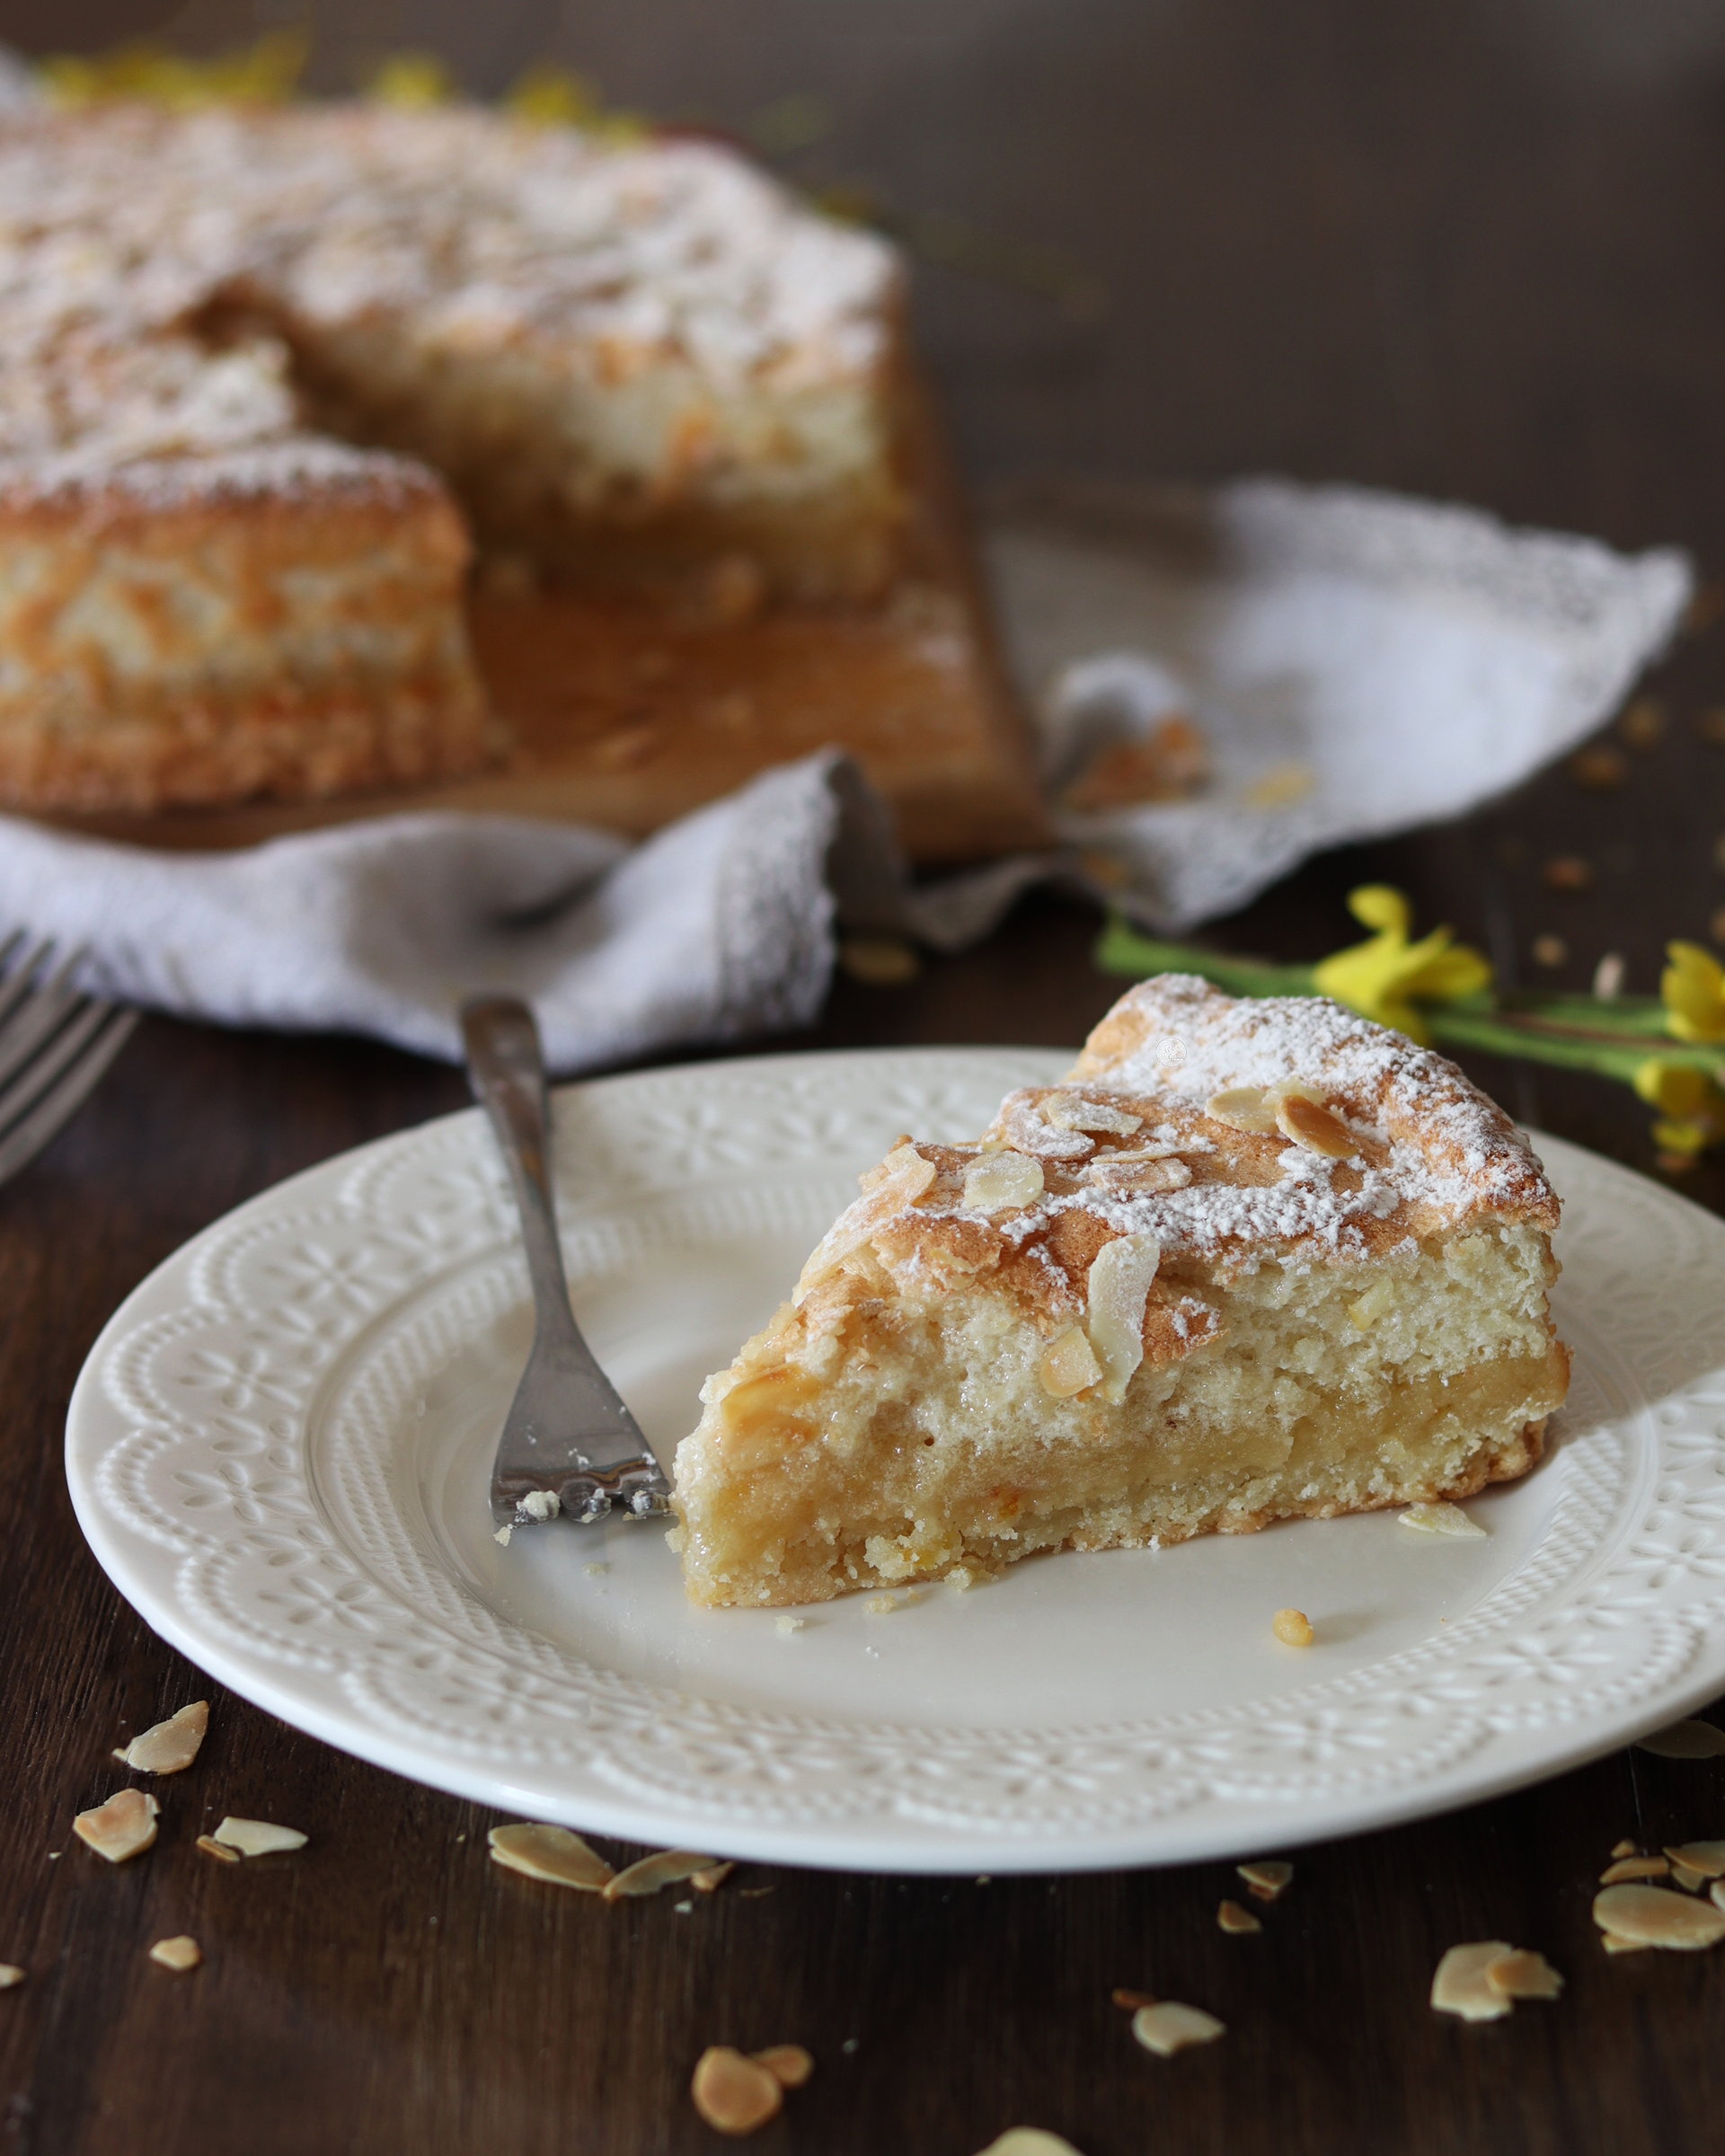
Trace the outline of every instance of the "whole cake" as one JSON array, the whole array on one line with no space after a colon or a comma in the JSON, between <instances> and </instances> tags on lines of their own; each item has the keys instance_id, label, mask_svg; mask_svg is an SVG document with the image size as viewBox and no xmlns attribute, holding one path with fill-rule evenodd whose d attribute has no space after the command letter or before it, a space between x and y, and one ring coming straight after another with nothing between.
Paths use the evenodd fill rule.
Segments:
<instances>
[{"instance_id":1,"label":"whole cake","mask_svg":"<svg viewBox=\"0 0 1725 2156\"><path fill-rule=\"evenodd\" d=\"M895 577L912 505L903 464L899 265L886 243L816 215L723 146L686 139L620 144L470 108L410 111L356 105L173 112L138 105L0 117L0 804L85 810L314 793L468 770L485 755L488 720L461 610L471 540L535 571L635 588L702 570L703 603L725 615L774 590L808 603L880 593Z\"/></svg>"},{"instance_id":2,"label":"whole cake","mask_svg":"<svg viewBox=\"0 0 1725 2156\"><path fill-rule=\"evenodd\" d=\"M1534 1153L1506 1116L1446 1060L1323 999L1234 1000L1189 976L1168 976L1135 986L1097 1028L1066 1082L1014 1093L975 1144L898 1144L809 1257L792 1302L703 1388L702 1421L676 1454L676 1529L688 1593L707 1604L796 1603L934 1577L967 1583L1039 1550L1134 1546L1258 1529L1273 1521L1462 1497L1525 1472L1539 1459L1545 1419L1566 1397L1570 1362L1548 1313L1558 1203Z\"/></svg>"}]
</instances>

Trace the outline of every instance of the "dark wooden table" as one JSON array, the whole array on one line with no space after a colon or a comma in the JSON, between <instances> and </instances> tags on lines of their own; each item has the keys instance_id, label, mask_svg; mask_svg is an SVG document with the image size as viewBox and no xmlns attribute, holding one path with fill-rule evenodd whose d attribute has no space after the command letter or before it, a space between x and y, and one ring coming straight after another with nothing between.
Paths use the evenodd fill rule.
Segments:
<instances>
[{"instance_id":1,"label":"dark wooden table","mask_svg":"<svg viewBox=\"0 0 1725 2156\"><path fill-rule=\"evenodd\" d=\"M149 1268L236 1202L332 1152L460 1104L457 1075L363 1042L235 1036L152 1020L81 1119L0 1200L0 1478L8 1536L0 1666L0 1954L30 1972L0 2006L0 2146L35 2152L568 2152L612 2156L714 2148L686 2093L693 2060L712 2041L806 2043L818 2071L756 2146L828 2156L969 2156L1011 2123L1041 2123L1093 2156L1156 2150L1341 2156L1349 2152L1696 2152L1725 2145L1725 1953L1606 1959L1588 1913L1602 1855L1621 1834L1651 1844L1725 1832L1725 1770L1620 1753L1543 1787L1402 1830L1312 1848L1262 1939L1225 1940L1213 1920L1226 1867L975 1883L748 1869L686 1919L662 1899L611 1909L502 1876L483 1857L487 1814L351 1761L223 1693L148 1632L95 1568L73 1522L59 1459L67 1394L98 1327ZM1674 540L1725 566L1725 18L1680 4L1394 0L966 0L780 8L770 0L663 0L571 14L562 46L624 100L772 129L763 112L828 118L787 160L809 180L858 180L935 255L919 293L924 338L977 477L1051 463L1089 472L1208 475L1269 467L1450 495L1631 545ZM1607 794L1553 773L1467 823L1315 862L1214 935L1222 946L1311 958L1348 936L1343 894L1363 877L1391 879L1518 975L1582 985L1608 950L1650 989L1665 938L1725 933L1725 754L1696 724L1725 694L1725 632L1686 640L1653 683L1670 724ZM1117 991L1089 962L1096 917L1044 897L1025 903L989 944L890 991L838 981L818 1030L784 1047L934 1041L1075 1043ZM70 1841L71 1816L111 1789L118 1736L204 1693L213 1700L199 1800L293 1820L314 1837L305 1856L234 1876L197 1855L181 1820L146 1861L111 1871ZM1431 2015L1426 1987L1447 1944L1494 1933L1540 1945L1569 1976L1562 2001L1482 2029ZM1480 1065L1474 1073L1523 1117L1654 1172L1643 1110L1606 1085ZM1165 2065L1137 2050L1108 1993L1172 1972L1230 2024L1224 2042ZM487 90L558 37L552 9L524 7L450 27L449 50ZM153 1940L184 1930L204 1941L206 1967L172 1980L143 1959ZM1558 897L1540 871L1560 852L1590 860L1592 889ZM339 70L383 16L325 23ZM1686 1179L1701 1203L1725 1205L1717 1159ZM1534 939L1556 935L1569 959L1538 970ZM187 18L214 40L219 7Z\"/></svg>"}]
</instances>

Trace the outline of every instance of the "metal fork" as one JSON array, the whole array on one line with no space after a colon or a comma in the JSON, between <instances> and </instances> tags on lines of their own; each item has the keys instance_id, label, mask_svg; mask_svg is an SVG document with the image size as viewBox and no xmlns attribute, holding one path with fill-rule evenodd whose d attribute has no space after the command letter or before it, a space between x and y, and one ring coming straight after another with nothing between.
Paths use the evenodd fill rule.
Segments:
<instances>
[{"instance_id":1,"label":"metal fork","mask_svg":"<svg viewBox=\"0 0 1725 2156\"><path fill-rule=\"evenodd\" d=\"M53 940L32 941L19 930L0 941L0 1183L17 1173L59 1132L94 1088L133 1029L140 1013L80 994L69 984L85 952L76 949L55 966Z\"/></svg>"},{"instance_id":2,"label":"metal fork","mask_svg":"<svg viewBox=\"0 0 1725 2156\"><path fill-rule=\"evenodd\" d=\"M584 1524L602 1520L616 1506L636 1518L668 1511L671 1489L638 1426L588 1348L573 1317L559 1245L549 1171L549 1112L541 1044L532 1012L516 998L470 999L460 1011L469 1080L476 1100L486 1109L509 1168L518 1208L535 1306L535 1330L529 1359L505 1422L491 1482L491 1507L499 1525L524 1524L565 1514Z\"/></svg>"}]
</instances>

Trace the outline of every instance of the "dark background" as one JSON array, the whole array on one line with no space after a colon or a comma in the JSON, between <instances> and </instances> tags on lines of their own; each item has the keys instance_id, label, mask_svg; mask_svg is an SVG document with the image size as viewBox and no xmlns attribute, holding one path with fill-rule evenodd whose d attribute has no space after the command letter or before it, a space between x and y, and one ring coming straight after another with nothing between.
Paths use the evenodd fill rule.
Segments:
<instances>
[{"instance_id":1,"label":"dark background","mask_svg":"<svg viewBox=\"0 0 1725 2156\"><path fill-rule=\"evenodd\" d=\"M1725 1834L1725 1771L1620 1753L1553 1783L1438 1821L1309 1850L1261 1940L1225 1940L1213 1924L1226 1867L978 1885L746 1869L692 1922L662 1900L610 1911L497 1874L480 1854L490 1816L349 1762L219 1692L146 1632L93 1565L72 1522L58 1456L70 1384L100 1325L152 1264L241 1198L339 1148L460 1104L459 1076L366 1043L235 1035L148 1020L82 1118L0 1198L0 1709L9 1796L0 1813L0 1951L31 1974L0 2005L0 2149L655 2152L717 2147L686 2096L693 2060L710 2041L808 2043L818 2071L756 2146L827 2156L968 2156L1015 2121L1058 2128L1087 2156L1157 2150L1307 2156L1369 2152L1714 2151L1725 2137L1725 1954L1605 1958L1587 1912L1608 1847ZM1725 569L1725 6L1685 0L613 0L588 7L325 5L314 15L313 84L352 87L391 49L435 49L470 90L490 95L544 57L585 70L615 104L738 134L799 181L868 209L915 247L919 340L976 485L1031 469L1198 479L1262 469L1400 487L1632 545L1672 542ZM1464 823L1318 861L1213 934L1219 944L1308 959L1347 939L1346 890L1381 876L1491 950L1502 976L1583 985L1608 950L1648 993L1668 937L1725 938L1725 751L1706 731L1725 694L1725 630L1686 638L1652 683L1668 724L1615 792L1587 792L1560 769ZM840 978L818 1029L784 1047L940 1039L1076 1042L1119 987L1090 965L1093 914L1040 897L983 947L889 991ZM117 1737L206 1692L215 1704L198 1798L304 1826L311 1849L230 1877L171 1832L146 1860L111 1874L67 1842L71 1814L108 1792ZM1440 2020L1424 2004L1437 1956L1457 1940L1498 1935L1544 1948L1570 1978L1564 1998L1486 2029ZM1654 1171L1646 1114L1621 1088L1475 1062L1469 1067L1523 1117ZM1183 1990L1229 2021L1223 2042L1166 2064L1137 2052L1107 1994L1115 1984ZM91 0L0 8L0 34L30 49L92 49L163 20ZM282 18L194 4L172 29L183 49L213 50ZM203 1940L207 1966L176 1981L142 1959L153 1939L185 1929ZM1592 888L1559 896L1542 874L1556 853L1588 860ZM1725 1207L1718 1155L1684 1181L1701 1202ZM1569 958L1537 968L1534 940L1553 934Z\"/></svg>"}]
</instances>

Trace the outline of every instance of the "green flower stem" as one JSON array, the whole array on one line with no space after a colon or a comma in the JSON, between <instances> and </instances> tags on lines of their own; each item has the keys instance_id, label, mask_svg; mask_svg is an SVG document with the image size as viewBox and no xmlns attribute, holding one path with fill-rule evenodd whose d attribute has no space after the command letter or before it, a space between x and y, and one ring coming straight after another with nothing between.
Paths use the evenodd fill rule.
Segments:
<instances>
[{"instance_id":1,"label":"green flower stem","mask_svg":"<svg viewBox=\"0 0 1725 2156\"><path fill-rule=\"evenodd\" d=\"M1435 1042L1450 1048L1466 1048L1587 1071L1629 1083L1650 1056L1668 1064L1698 1069L1725 1086L1725 1043L1683 1043L1666 1032L1664 1005L1652 998L1600 999L1526 991L1497 998L1481 995L1416 1005ZM1233 994L1256 996L1314 994L1313 968L1231 957L1143 936L1118 916L1110 917L1093 955L1101 969L1138 977L1166 971L1194 973Z\"/></svg>"}]
</instances>

